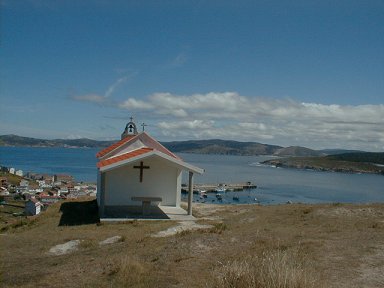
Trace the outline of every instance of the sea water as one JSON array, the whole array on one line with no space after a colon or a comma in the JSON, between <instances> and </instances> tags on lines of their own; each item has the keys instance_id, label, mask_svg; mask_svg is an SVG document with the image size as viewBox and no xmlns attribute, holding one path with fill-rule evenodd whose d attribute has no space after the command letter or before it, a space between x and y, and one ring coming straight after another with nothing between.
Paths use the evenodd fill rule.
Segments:
<instances>
[{"instance_id":1,"label":"sea water","mask_svg":"<svg viewBox=\"0 0 384 288\"><path fill-rule=\"evenodd\" d=\"M361 203L384 202L384 175L354 174L278 168L259 164L264 160L271 159L271 156L240 156L218 155L204 155L180 153L179 156L189 163L205 169L205 173L201 175L195 175L194 182L203 184L252 182L258 188L236 192L228 192L222 193L223 201L218 201L213 193L209 194L208 198L200 199L199 195L194 195L194 201L199 202L231 204L244 203L277 204L289 201L293 202L312 203L336 202L347 203ZM96 166L97 160L95 156L99 149L91 148L42 148L20 147L0 147L0 165L23 170L24 173L31 172L53 174L71 174L77 181L96 182L97 173ZM188 183L186 172L183 176L183 182ZM239 200L233 200L234 195L239 196Z\"/></svg>"},{"instance_id":2,"label":"sea water","mask_svg":"<svg viewBox=\"0 0 384 288\"><path fill-rule=\"evenodd\" d=\"M0 165L8 168L12 167L18 170L22 170L24 174L28 172L47 174L69 174L75 177L76 181L95 182L97 178L96 159L96 153L101 149L91 148L54 148L32 147L0 147Z\"/></svg>"},{"instance_id":3,"label":"sea water","mask_svg":"<svg viewBox=\"0 0 384 288\"><path fill-rule=\"evenodd\" d=\"M212 155L182 154L183 159L206 170L203 175L195 177L195 183L234 183L250 181L258 186L256 189L246 190L242 192L231 192L221 193L223 198L219 203L235 204L238 203L255 203L268 204L292 202L311 203L361 203L384 202L384 175L342 173L282 168L278 168L259 164L263 161L274 157L268 156L230 156ZM200 199L198 194L194 196L195 201L218 202L214 194L205 199ZM234 194L239 196L239 201L233 199Z\"/></svg>"}]
</instances>

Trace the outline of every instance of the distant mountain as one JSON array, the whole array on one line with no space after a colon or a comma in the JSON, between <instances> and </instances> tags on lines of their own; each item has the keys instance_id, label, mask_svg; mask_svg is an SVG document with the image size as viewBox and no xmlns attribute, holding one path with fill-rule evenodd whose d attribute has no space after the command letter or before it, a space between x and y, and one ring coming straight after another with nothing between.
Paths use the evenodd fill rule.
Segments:
<instances>
[{"instance_id":1,"label":"distant mountain","mask_svg":"<svg viewBox=\"0 0 384 288\"><path fill-rule=\"evenodd\" d=\"M214 139L210 140L196 140L182 141L166 142L162 143L165 147L175 153L179 152L190 153L209 154L232 155L270 155L274 154L277 150L282 148L281 146L271 145L254 142L242 142L227 140Z\"/></svg>"},{"instance_id":2,"label":"distant mountain","mask_svg":"<svg viewBox=\"0 0 384 288\"><path fill-rule=\"evenodd\" d=\"M162 142L165 147L175 153L191 153L210 154L233 155L271 155L284 147L273 145L263 144L255 142L243 142L215 139L210 140L196 140L184 141ZM97 147L101 148L106 147L117 141L100 141L83 138L84 139L55 139L51 140L32 138L13 135L2 135L0 138L0 146L15 146L38 147L87 147L92 148Z\"/></svg>"},{"instance_id":3,"label":"distant mountain","mask_svg":"<svg viewBox=\"0 0 384 288\"><path fill-rule=\"evenodd\" d=\"M308 148L297 146L289 146L291 147L282 148L277 150L273 155L285 157L292 156L308 157L313 156L325 156L326 154L320 151L314 150Z\"/></svg>"},{"instance_id":4,"label":"distant mountain","mask_svg":"<svg viewBox=\"0 0 384 288\"><path fill-rule=\"evenodd\" d=\"M328 155L333 155L342 153L352 154L362 151L340 150L333 149L331 150L314 150L307 148L298 146L284 147L254 142L243 142L228 140L213 139L209 140L194 140L184 141L162 142L163 145L171 151L177 153L191 153L208 154L231 155L273 155L281 157L316 157ZM79 148L83 147L90 148L102 148L107 147L119 140L111 141L99 141L85 138L79 139L55 139L51 140L32 138L13 135L2 135L0 138L0 146L13 146L36 147L68 147Z\"/></svg>"},{"instance_id":5,"label":"distant mountain","mask_svg":"<svg viewBox=\"0 0 384 288\"><path fill-rule=\"evenodd\" d=\"M0 146L13 146L36 147L85 147L89 148L98 147L106 147L112 144L115 141L98 141L90 139L85 138L79 139L56 139L50 140L25 137L14 135L2 135L0 138Z\"/></svg>"}]
</instances>

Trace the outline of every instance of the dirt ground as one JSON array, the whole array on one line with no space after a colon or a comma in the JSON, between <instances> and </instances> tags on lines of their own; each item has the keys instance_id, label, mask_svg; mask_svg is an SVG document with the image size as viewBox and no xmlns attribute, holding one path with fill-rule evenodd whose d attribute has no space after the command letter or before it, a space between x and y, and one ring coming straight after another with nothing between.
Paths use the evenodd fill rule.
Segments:
<instances>
[{"instance_id":1,"label":"dirt ground","mask_svg":"<svg viewBox=\"0 0 384 288\"><path fill-rule=\"evenodd\" d=\"M298 204L269 206L247 205L234 205L230 206L206 204L194 204L194 215L199 219L192 224L169 221L131 221L123 223L99 223L94 215L86 221L75 222L76 212L72 221L63 222L59 202L38 216L29 218L20 223L8 223L1 226L0 245L1 243L0 283L2 287L203 287L212 287L217 274L215 271L226 263L251 257L257 259L269 251L284 251L289 252L305 264L304 271L315 275L316 287L384 287L384 204L358 205L337 204L305 205ZM64 255L54 255L49 252L51 248L75 240L79 240L77 248ZM195 227L190 229L180 229L168 235L160 232L170 230L181 225ZM104 245L99 242L120 235L119 241ZM83 211L82 216L87 215L87 211ZM154 237L161 234L165 237Z\"/></svg>"}]
</instances>

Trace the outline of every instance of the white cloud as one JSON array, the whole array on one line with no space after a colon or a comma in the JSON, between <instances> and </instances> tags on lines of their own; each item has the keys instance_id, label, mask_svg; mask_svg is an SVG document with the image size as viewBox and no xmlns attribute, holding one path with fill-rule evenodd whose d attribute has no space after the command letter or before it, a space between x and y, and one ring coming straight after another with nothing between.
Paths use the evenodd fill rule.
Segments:
<instances>
[{"instance_id":1,"label":"white cloud","mask_svg":"<svg viewBox=\"0 0 384 288\"><path fill-rule=\"evenodd\" d=\"M183 139L198 138L202 139L211 138L231 139L243 141L262 141L273 140L273 144L286 146L291 145L301 145L313 148L347 148L351 149L384 150L384 105L360 105L356 106L346 105L327 105L316 103L300 103L290 99L272 99L257 97L248 97L242 96L235 92L228 92L220 93L213 92L205 94L179 95L168 93L155 93L142 100L130 98L118 105L122 108L135 112L141 112L149 118L153 123L157 123L160 133L167 139L173 138L177 140Z\"/></svg>"},{"instance_id":2,"label":"white cloud","mask_svg":"<svg viewBox=\"0 0 384 288\"><path fill-rule=\"evenodd\" d=\"M213 128L214 121L211 121L194 120L192 121L170 122L159 122L158 127L168 130L170 129L174 130L179 129L209 129Z\"/></svg>"},{"instance_id":3,"label":"white cloud","mask_svg":"<svg viewBox=\"0 0 384 288\"><path fill-rule=\"evenodd\" d=\"M155 106L149 103L147 103L143 101L134 99L135 98L130 98L125 101L119 104L118 107L120 108L129 110L132 109L148 110L156 108L155 107Z\"/></svg>"},{"instance_id":4,"label":"white cloud","mask_svg":"<svg viewBox=\"0 0 384 288\"><path fill-rule=\"evenodd\" d=\"M87 138L82 135L78 134L70 134L66 136L65 139L74 140L72 139L76 139Z\"/></svg>"},{"instance_id":5,"label":"white cloud","mask_svg":"<svg viewBox=\"0 0 384 288\"><path fill-rule=\"evenodd\" d=\"M118 87L119 86L126 82L131 76L129 75L122 77L118 79L111 85L108 88L104 95L106 98L110 97Z\"/></svg>"},{"instance_id":6,"label":"white cloud","mask_svg":"<svg viewBox=\"0 0 384 288\"><path fill-rule=\"evenodd\" d=\"M116 89L136 74L132 73L119 78L115 81L109 86L104 94L104 95L95 94L75 95L70 98L77 101L81 101L99 104L105 104L112 105L113 102L109 99L112 96Z\"/></svg>"}]
</instances>

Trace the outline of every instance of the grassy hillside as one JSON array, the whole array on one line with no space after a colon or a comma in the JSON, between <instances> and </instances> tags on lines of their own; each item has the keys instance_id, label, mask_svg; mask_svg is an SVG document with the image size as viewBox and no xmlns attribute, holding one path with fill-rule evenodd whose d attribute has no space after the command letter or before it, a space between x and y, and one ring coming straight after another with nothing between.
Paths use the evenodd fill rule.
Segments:
<instances>
[{"instance_id":1,"label":"grassy hillside","mask_svg":"<svg viewBox=\"0 0 384 288\"><path fill-rule=\"evenodd\" d=\"M384 153L363 152L356 152L354 153L347 153L329 156L327 157L330 159L338 160L343 161L347 161L363 163L372 163L384 165Z\"/></svg>"},{"instance_id":2,"label":"grassy hillside","mask_svg":"<svg viewBox=\"0 0 384 288\"><path fill-rule=\"evenodd\" d=\"M0 170L0 176L2 177L6 177L9 185L13 185L18 186L23 178L23 177L13 174L6 172L1 172Z\"/></svg>"},{"instance_id":3,"label":"grassy hillside","mask_svg":"<svg viewBox=\"0 0 384 288\"><path fill-rule=\"evenodd\" d=\"M95 217L94 200L83 199L85 210L79 201L65 202L67 207L75 207L76 211L82 211L77 217L75 212L63 222L64 208L58 202L38 217L25 218L16 225L12 223L1 224L2 253L0 270L2 287L198 287L310 287L378 287L384 282L382 254L384 231L384 205L283 205L271 206L243 205L230 206L220 205L195 205L195 215L200 217L197 223L213 225L210 229L187 230L164 238L152 237L157 233L179 224L171 221L130 221L123 223L99 223ZM53 255L49 253L51 247L72 240L81 240L78 250L65 255ZM117 235L123 236L117 243L100 246L98 242Z\"/></svg>"},{"instance_id":4,"label":"grassy hillside","mask_svg":"<svg viewBox=\"0 0 384 288\"><path fill-rule=\"evenodd\" d=\"M1 172L0 170L0 176L2 177L6 177L9 185L13 185L17 186L19 185L21 180L24 179L23 177L6 172ZM29 185L31 188L35 188L39 187L38 183L36 181L28 179Z\"/></svg>"},{"instance_id":5,"label":"grassy hillside","mask_svg":"<svg viewBox=\"0 0 384 288\"><path fill-rule=\"evenodd\" d=\"M384 167L380 166L384 161L384 153L371 153L366 152L362 153L352 153L328 156L320 157L293 157L269 160L262 163L282 167L304 169L312 169L320 171L329 171L353 173L367 173L384 174Z\"/></svg>"}]
</instances>

